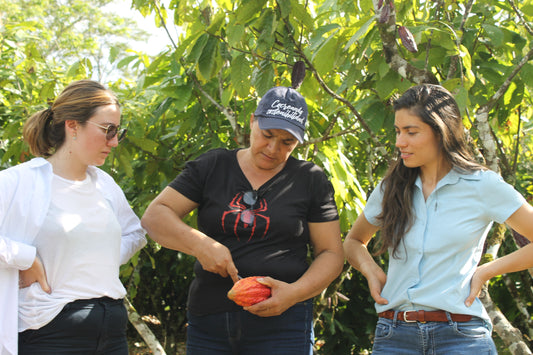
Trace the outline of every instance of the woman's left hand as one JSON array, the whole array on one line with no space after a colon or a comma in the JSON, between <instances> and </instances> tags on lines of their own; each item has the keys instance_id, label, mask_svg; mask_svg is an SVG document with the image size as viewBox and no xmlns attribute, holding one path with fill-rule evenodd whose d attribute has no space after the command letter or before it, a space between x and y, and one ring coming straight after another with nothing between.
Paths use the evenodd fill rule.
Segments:
<instances>
[{"instance_id":1,"label":"woman's left hand","mask_svg":"<svg viewBox=\"0 0 533 355\"><path fill-rule=\"evenodd\" d=\"M465 302L466 307L470 307L478 296L479 296L482 290L483 286L488 279L484 276L483 269L483 265L477 268L471 280L470 287L470 293Z\"/></svg>"},{"instance_id":2,"label":"woman's left hand","mask_svg":"<svg viewBox=\"0 0 533 355\"><path fill-rule=\"evenodd\" d=\"M51 290L47 280L46 275L43 264L38 255L36 255L35 259L31 267L26 270L19 270L19 288L25 288L36 282L39 283L43 291L47 293L51 293Z\"/></svg>"},{"instance_id":3,"label":"woman's left hand","mask_svg":"<svg viewBox=\"0 0 533 355\"><path fill-rule=\"evenodd\" d=\"M261 317L267 317L280 315L296 303L294 296L294 288L291 284L274 279L270 277L264 277L256 280L260 283L271 288L271 297L263 301L248 307L243 307L244 310Z\"/></svg>"}]
</instances>

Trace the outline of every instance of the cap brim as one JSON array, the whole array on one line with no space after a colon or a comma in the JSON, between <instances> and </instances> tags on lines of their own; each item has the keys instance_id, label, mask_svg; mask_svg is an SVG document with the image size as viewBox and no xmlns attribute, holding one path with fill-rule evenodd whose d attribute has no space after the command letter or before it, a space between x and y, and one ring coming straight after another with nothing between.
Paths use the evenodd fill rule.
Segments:
<instances>
[{"instance_id":1,"label":"cap brim","mask_svg":"<svg viewBox=\"0 0 533 355\"><path fill-rule=\"evenodd\" d=\"M292 134L300 143L304 143L304 132L299 128L285 120L277 118L272 118L261 116L258 117L256 116L260 129L264 130L269 129L281 129L286 131Z\"/></svg>"}]
</instances>

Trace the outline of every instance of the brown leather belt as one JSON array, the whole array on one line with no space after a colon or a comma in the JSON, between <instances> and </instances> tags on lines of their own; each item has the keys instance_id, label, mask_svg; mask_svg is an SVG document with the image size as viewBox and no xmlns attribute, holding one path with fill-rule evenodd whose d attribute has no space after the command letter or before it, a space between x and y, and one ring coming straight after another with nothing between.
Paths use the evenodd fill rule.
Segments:
<instances>
[{"instance_id":1,"label":"brown leather belt","mask_svg":"<svg viewBox=\"0 0 533 355\"><path fill-rule=\"evenodd\" d=\"M396 319L407 322L447 322L448 318L445 311L422 311L414 311L398 312ZM456 314L450 314L452 321L457 322L466 322L472 319L472 315ZM381 312L377 316L389 319L394 319L395 311L391 310Z\"/></svg>"}]
</instances>

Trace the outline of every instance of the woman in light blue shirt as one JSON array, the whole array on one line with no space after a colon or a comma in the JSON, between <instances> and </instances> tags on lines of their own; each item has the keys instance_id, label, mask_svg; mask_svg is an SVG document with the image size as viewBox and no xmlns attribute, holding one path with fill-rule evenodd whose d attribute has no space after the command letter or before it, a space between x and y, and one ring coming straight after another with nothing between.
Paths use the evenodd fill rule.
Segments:
<instances>
[{"instance_id":1,"label":"woman in light blue shirt","mask_svg":"<svg viewBox=\"0 0 533 355\"><path fill-rule=\"evenodd\" d=\"M366 277L379 317L372 354L455 353L496 354L496 349L491 338L492 327L487 313L477 296L483 284L494 276L533 267L533 244L529 245L513 253L478 267L486 237L494 221L507 224L529 239L533 240L533 207L497 174L476 163L466 141L460 111L452 95L441 86L426 84L410 88L394 103L396 139L398 158L391 166L383 180L372 193L362 214L356 220L344 243L345 254L349 262ZM381 247L378 253L389 252L389 263L387 275L375 262L367 249L368 241L381 229Z\"/></svg>"}]
</instances>

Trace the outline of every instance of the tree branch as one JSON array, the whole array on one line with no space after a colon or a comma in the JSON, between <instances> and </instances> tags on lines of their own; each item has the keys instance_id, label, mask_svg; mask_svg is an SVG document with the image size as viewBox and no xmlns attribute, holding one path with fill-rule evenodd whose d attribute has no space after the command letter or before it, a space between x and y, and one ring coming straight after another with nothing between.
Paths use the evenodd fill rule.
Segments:
<instances>
[{"instance_id":1,"label":"tree branch","mask_svg":"<svg viewBox=\"0 0 533 355\"><path fill-rule=\"evenodd\" d=\"M504 82L492 97L488 101L487 103L479 107L475 115L475 123L478 130L480 139L487 165L491 169L495 171L500 171L499 166L499 161L496 149L497 144L494 138L494 134L490 125L488 115L490 111L501 97L505 94L511 83L514 78L525 64L533 57L533 47L529 51L516 66Z\"/></svg>"},{"instance_id":2,"label":"tree branch","mask_svg":"<svg viewBox=\"0 0 533 355\"><path fill-rule=\"evenodd\" d=\"M390 67L400 75L408 80L417 84L428 83L438 84L439 83L434 74L429 71L417 68L413 66L399 54L396 38L397 37L395 9L390 6L390 13L386 22L382 23L377 23L381 39L382 39L384 53L386 62L390 65ZM387 7L382 5L381 9L377 9L377 3L375 3L376 13L379 14Z\"/></svg>"},{"instance_id":3,"label":"tree branch","mask_svg":"<svg viewBox=\"0 0 533 355\"><path fill-rule=\"evenodd\" d=\"M533 36L533 29L529 26L528 22L524 19L520 11L517 7L513 0L508 0L509 3L519 18L520 21L518 23L522 24L526 29L529 34Z\"/></svg>"},{"instance_id":4,"label":"tree branch","mask_svg":"<svg viewBox=\"0 0 533 355\"><path fill-rule=\"evenodd\" d=\"M148 326L143 322L141 318L132 305L127 297L123 299L128 313L129 320L134 326L154 355L167 355L164 349Z\"/></svg>"}]
</instances>

